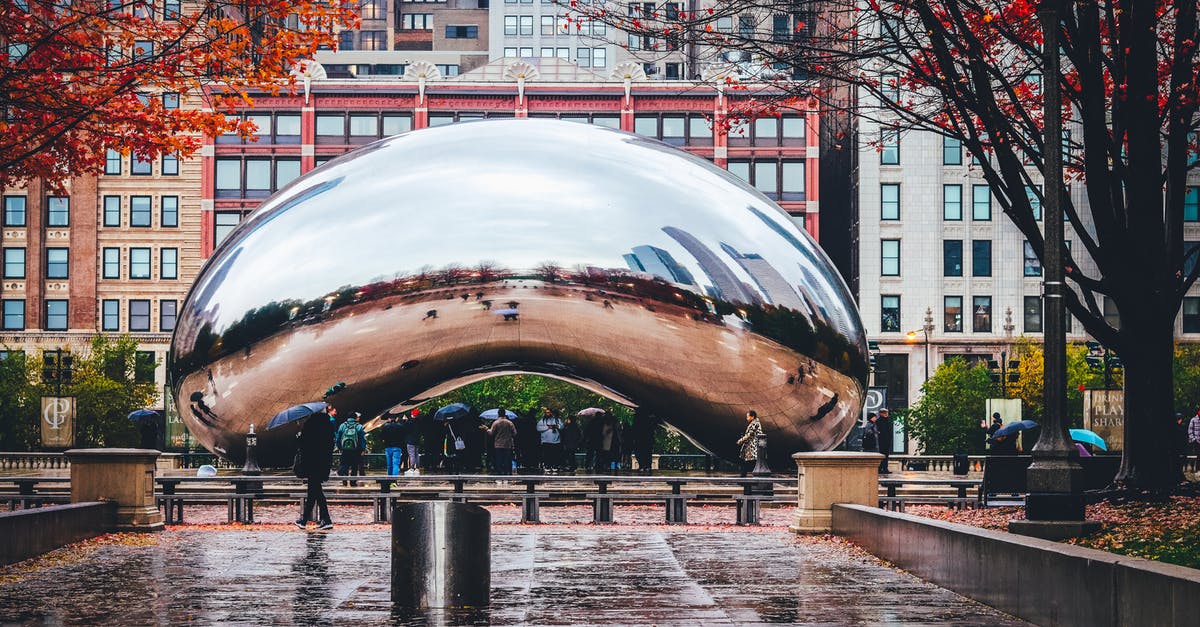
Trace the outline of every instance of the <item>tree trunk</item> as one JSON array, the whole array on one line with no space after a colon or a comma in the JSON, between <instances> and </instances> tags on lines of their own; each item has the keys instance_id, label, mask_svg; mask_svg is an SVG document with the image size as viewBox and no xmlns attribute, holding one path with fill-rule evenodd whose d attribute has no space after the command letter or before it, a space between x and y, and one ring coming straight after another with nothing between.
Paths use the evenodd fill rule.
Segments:
<instances>
[{"instance_id":1,"label":"tree trunk","mask_svg":"<svg viewBox=\"0 0 1200 627\"><path fill-rule=\"evenodd\" d=\"M1118 303L1121 314L1121 345L1120 356L1124 366L1124 449L1121 467L1116 477L1116 483L1129 488L1162 491L1173 489L1182 478L1177 456L1174 423L1172 369L1174 316L1163 312L1172 311L1149 298L1140 302Z\"/></svg>"}]
</instances>

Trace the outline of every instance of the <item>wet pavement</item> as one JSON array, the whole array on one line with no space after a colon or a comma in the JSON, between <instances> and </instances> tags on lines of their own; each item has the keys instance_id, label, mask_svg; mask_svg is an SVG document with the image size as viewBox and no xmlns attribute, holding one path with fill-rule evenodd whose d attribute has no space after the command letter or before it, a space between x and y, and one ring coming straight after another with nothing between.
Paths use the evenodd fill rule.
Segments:
<instances>
[{"instance_id":1,"label":"wet pavement","mask_svg":"<svg viewBox=\"0 0 1200 627\"><path fill-rule=\"evenodd\" d=\"M777 529L715 530L702 528L497 525L492 532L492 604L486 611L412 614L394 610L389 597L390 535L385 527L349 525L323 533L268 527L252 529L175 528L155 537L99 542L93 547L0 570L0 624L53 625L174 625L179 624L376 625L496 624L501 625L745 625L749 624L876 625L926 624L1021 625L1025 623L896 570L835 539L798 537Z\"/></svg>"}]
</instances>

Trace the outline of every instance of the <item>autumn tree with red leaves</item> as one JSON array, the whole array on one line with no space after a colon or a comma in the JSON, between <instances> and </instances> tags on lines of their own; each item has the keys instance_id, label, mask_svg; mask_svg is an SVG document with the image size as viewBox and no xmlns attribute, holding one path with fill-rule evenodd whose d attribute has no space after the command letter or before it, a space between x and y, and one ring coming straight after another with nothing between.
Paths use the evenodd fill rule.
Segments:
<instances>
[{"instance_id":1,"label":"autumn tree with red leaves","mask_svg":"<svg viewBox=\"0 0 1200 627\"><path fill-rule=\"evenodd\" d=\"M246 121L227 120L222 112L250 102L249 91L275 93L291 85L291 70L298 61L312 57L319 47L336 45L335 29L356 25L357 2L343 0L0 0L0 188L42 179L54 187L75 176L100 172L109 148L149 159L168 152L187 157L199 148L202 136L232 131L247 135L254 130ZM174 107L176 98L203 98L202 107Z\"/></svg>"},{"instance_id":2,"label":"autumn tree with red leaves","mask_svg":"<svg viewBox=\"0 0 1200 627\"><path fill-rule=\"evenodd\" d=\"M1120 354L1125 366L1125 453L1117 481L1133 489L1170 490L1181 478L1174 460L1172 388L1173 329L1182 299L1197 278L1199 249L1184 250L1184 215L1188 173L1197 169L1200 94L1196 0L1093 0L1062 3L1060 29L1062 72L1046 78L1041 59L1042 32L1036 0L731 0L684 9L682 4L600 5L570 2L563 6L573 21L598 20L653 44L649 54L672 48L690 50L694 66L724 62L752 80L739 83L742 90L762 90L754 115L768 115L791 102L772 93L819 97L858 116L898 130L934 132L961 140L975 157L1001 208L1041 256L1043 237L1035 207L1040 209L1043 141L1042 80L1059 81L1064 100L1064 128L1069 130L1066 184L1082 187L1088 201L1077 206L1068 195L1061 200L1077 247L1063 250L1070 312L1093 337ZM1110 298L1119 311L1120 325L1106 322L1100 296ZM838 85L849 87L855 99L834 101ZM1075 258L1093 261L1095 270L1082 270Z\"/></svg>"}]
</instances>

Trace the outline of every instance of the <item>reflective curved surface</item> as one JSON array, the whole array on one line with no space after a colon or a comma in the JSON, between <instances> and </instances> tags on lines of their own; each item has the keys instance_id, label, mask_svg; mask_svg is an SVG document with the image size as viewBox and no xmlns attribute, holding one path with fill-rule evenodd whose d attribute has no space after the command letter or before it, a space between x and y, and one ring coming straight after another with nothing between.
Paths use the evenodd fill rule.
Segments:
<instances>
[{"instance_id":1,"label":"reflective curved surface","mask_svg":"<svg viewBox=\"0 0 1200 627\"><path fill-rule=\"evenodd\" d=\"M257 425L259 463L284 466L292 460L293 428L262 432L268 418L289 406L317 399L336 380L349 384L335 399L340 408L375 416L390 408L403 408L472 381L515 372L539 373L567 379L652 412L715 455L736 460L746 409L756 409L769 437L769 459L786 469L792 452L829 449L840 442L860 413L868 365L863 328L844 283L818 246L770 201L725 170L655 140L589 125L548 120L517 119L465 123L411 132L365 146L307 174L268 200L230 235L201 272L180 313L169 362L172 389L188 428L206 448L240 464L250 424Z\"/></svg>"}]
</instances>

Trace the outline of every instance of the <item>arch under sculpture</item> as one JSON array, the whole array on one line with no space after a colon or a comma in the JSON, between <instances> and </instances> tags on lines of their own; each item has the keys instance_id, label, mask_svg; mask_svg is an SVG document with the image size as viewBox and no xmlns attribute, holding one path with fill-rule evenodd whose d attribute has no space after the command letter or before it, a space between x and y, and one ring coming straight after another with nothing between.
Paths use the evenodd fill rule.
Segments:
<instances>
[{"instance_id":1,"label":"arch under sculpture","mask_svg":"<svg viewBox=\"0 0 1200 627\"><path fill-rule=\"evenodd\" d=\"M638 404L716 455L734 460L746 410L756 409L769 437L769 457L781 469L792 452L830 449L842 440L861 411L868 365L863 328L844 283L818 246L773 203L741 180L700 158L641 136L572 122L519 119L467 123L406 133L362 147L296 180L267 201L230 234L203 268L181 310L169 360L171 389L188 429L205 447L238 464L244 459L244 436L253 423L258 433L259 462L265 466L290 464L296 429L263 430L267 419L288 406L315 400L336 380L348 383L336 404L369 416L410 406L471 381L518 372L547 374Z\"/></svg>"}]
</instances>

